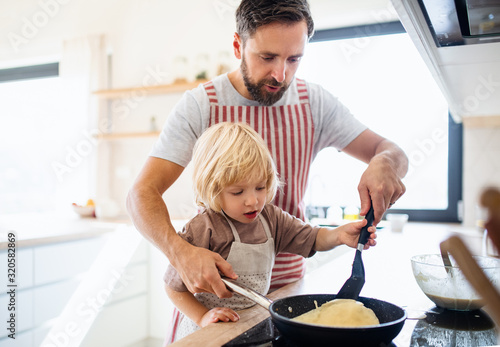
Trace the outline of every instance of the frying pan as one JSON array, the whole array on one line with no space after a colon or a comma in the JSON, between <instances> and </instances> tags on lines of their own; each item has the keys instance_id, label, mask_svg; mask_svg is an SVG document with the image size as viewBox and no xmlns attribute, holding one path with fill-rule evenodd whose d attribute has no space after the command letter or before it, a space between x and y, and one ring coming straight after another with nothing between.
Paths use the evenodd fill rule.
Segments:
<instances>
[{"instance_id":1,"label":"frying pan","mask_svg":"<svg viewBox=\"0 0 500 347\"><path fill-rule=\"evenodd\" d=\"M400 332L406 319L406 311L393 304L372 298L358 297L357 301L361 302L367 307L373 310L380 322L380 325L359 327L333 327L302 323L290 319L316 308L315 303L319 306L336 298L335 294L320 294L291 296L273 301L249 288L229 279L222 278L227 287L238 294L242 295L269 310L272 321L281 334L288 339L300 345L309 346L333 346L379 346L388 345Z\"/></svg>"}]
</instances>

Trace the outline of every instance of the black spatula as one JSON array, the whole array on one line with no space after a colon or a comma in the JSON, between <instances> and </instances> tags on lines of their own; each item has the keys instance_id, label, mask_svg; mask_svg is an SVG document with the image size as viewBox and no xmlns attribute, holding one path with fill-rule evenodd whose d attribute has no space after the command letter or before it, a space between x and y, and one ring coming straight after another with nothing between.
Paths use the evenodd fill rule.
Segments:
<instances>
[{"instance_id":1,"label":"black spatula","mask_svg":"<svg viewBox=\"0 0 500 347\"><path fill-rule=\"evenodd\" d=\"M374 216L373 206L371 206L368 212L365 217L367 224L361 230L357 248L353 264L351 276L345 283L337 294L336 298L349 299L357 300L360 292L365 282L365 276L364 267L361 255L361 253L369 237L369 233L368 228L373 224Z\"/></svg>"}]
</instances>

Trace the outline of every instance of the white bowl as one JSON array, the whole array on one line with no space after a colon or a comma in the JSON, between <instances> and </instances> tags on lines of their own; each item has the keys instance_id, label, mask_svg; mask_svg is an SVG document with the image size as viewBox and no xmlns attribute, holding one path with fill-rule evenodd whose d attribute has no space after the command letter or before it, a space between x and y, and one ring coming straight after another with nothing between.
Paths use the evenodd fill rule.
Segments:
<instances>
[{"instance_id":1,"label":"white bowl","mask_svg":"<svg viewBox=\"0 0 500 347\"><path fill-rule=\"evenodd\" d=\"M448 309L460 311L469 311L478 309L485 305L481 297L472 287L458 266L454 262L454 258L449 258L452 262L452 266L444 267L442 256L439 254L414 255L411 259L412 268L414 276L419 286L426 296L438 306ZM479 266L493 285L497 288L500 288L500 260L494 258L478 256L473 256Z\"/></svg>"},{"instance_id":2,"label":"white bowl","mask_svg":"<svg viewBox=\"0 0 500 347\"><path fill-rule=\"evenodd\" d=\"M72 206L74 211L81 217L86 218L91 217L95 217L95 206L82 206L74 204Z\"/></svg>"}]
</instances>

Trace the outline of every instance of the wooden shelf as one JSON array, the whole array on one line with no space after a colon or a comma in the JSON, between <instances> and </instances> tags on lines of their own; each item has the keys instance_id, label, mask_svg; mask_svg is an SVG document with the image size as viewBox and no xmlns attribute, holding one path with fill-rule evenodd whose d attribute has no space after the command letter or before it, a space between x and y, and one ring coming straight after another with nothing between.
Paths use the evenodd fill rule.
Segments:
<instances>
[{"instance_id":1,"label":"wooden shelf","mask_svg":"<svg viewBox=\"0 0 500 347\"><path fill-rule=\"evenodd\" d=\"M465 128L483 128L496 127L500 127L500 115L495 115L497 116L492 115L494 116L476 116L464 117L463 120L463 124Z\"/></svg>"},{"instance_id":2,"label":"wooden shelf","mask_svg":"<svg viewBox=\"0 0 500 347\"><path fill-rule=\"evenodd\" d=\"M137 93L138 96L144 93L149 94L162 94L177 93L192 89L197 87L200 83L204 83L208 80L199 80L191 82L179 82L170 84L158 85L145 86L129 88L115 89L101 90L93 92L93 94L101 98L110 99L122 97L128 97L132 96Z\"/></svg>"},{"instance_id":3,"label":"wooden shelf","mask_svg":"<svg viewBox=\"0 0 500 347\"><path fill-rule=\"evenodd\" d=\"M102 140L114 140L130 138L137 138L154 137L158 137L160 133L160 131L156 131L154 132L136 132L118 133L114 133L100 134L96 135L96 138Z\"/></svg>"}]
</instances>

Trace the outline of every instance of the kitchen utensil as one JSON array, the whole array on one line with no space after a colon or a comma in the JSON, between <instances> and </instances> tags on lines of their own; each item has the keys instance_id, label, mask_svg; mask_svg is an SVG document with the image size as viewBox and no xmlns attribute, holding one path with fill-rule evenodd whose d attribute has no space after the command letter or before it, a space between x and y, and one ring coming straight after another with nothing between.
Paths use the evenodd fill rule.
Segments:
<instances>
[{"instance_id":1,"label":"kitchen utensil","mask_svg":"<svg viewBox=\"0 0 500 347\"><path fill-rule=\"evenodd\" d=\"M469 282L482 297L486 305L486 308L498 326L500 326L500 293L497 288L499 288L499 271L497 271L493 281L497 280L496 287L492 284L491 276L485 276L484 269L479 266L475 258L471 254L469 250L465 245L460 237L456 236L452 236L440 244L441 252L449 252L453 257Z\"/></svg>"},{"instance_id":2,"label":"kitchen utensil","mask_svg":"<svg viewBox=\"0 0 500 347\"><path fill-rule=\"evenodd\" d=\"M365 281L365 276L364 267L361 255L361 253L369 237L369 233L368 229L373 223L374 217L373 204L369 210L365 217L367 223L361 230L355 255L354 261L352 267L352 271L351 276L344 284L338 293L336 298L340 298L357 300L357 299Z\"/></svg>"},{"instance_id":3,"label":"kitchen utensil","mask_svg":"<svg viewBox=\"0 0 500 347\"><path fill-rule=\"evenodd\" d=\"M331 346L332 344L340 346L377 346L388 345L400 332L406 319L406 312L402 308L387 302L371 298L359 297L358 301L362 302L365 306L373 310L380 322L379 325L359 327L334 327L303 323L291 319L316 308L327 302L335 299L338 295L330 294L298 295L284 298L273 301L247 287L229 279L223 278L224 283L233 291L255 302L261 306L269 310L273 323L284 337L300 345L309 346Z\"/></svg>"},{"instance_id":4,"label":"kitchen utensil","mask_svg":"<svg viewBox=\"0 0 500 347\"><path fill-rule=\"evenodd\" d=\"M441 251L441 255L446 272L451 276L452 276L452 265L448 252L444 251L443 247L439 250Z\"/></svg>"},{"instance_id":5,"label":"kitchen utensil","mask_svg":"<svg viewBox=\"0 0 500 347\"><path fill-rule=\"evenodd\" d=\"M495 187L489 187L482 192L481 197L481 204L487 211L488 216L484 226L486 230L485 241L485 246L489 246L492 248L489 249L485 247L486 255L491 255L498 258L500 251L500 190Z\"/></svg>"},{"instance_id":6,"label":"kitchen utensil","mask_svg":"<svg viewBox=\"0 0 500 347\"><path fill-rule=\"evenodd\" d=\"M452 252L450 259L451 265L445 267L443 263L443 258L441 254L432 254L416 255L411 258L411 264L414 277L418 285L425 295L438 306L444 308L452 310L465 311L476 310L484 306L484 301L480 295L476 292L470 284L461 268L457 264L457 260ZM474 256L475 262L479 263L482 270L493 283L500 288L500 260L493 258L478 256Z\"/></svg>"}]
</instances>

